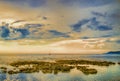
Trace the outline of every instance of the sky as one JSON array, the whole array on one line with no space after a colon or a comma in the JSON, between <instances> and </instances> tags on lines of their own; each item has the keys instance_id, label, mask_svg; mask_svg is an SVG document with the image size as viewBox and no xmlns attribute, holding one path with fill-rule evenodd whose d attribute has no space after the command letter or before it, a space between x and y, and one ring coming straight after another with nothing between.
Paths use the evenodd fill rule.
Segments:
<instances>
[{"instance_id":1,"label":"sky","mask_svg":"<svg viewBox=\"0 0 120 81\"><path fill-rule=\"evenodd\" d=\"M120 9L119 4L120 6L120 0L0 0L0 54L10 54L8 53L14 54L12 53L19 54L46 54L50 53L61 54L67 53L65 54L71 54L75 53L80 54L99 54L104 53L110 51L120 51Z\"/></svg>"}]
</instances>

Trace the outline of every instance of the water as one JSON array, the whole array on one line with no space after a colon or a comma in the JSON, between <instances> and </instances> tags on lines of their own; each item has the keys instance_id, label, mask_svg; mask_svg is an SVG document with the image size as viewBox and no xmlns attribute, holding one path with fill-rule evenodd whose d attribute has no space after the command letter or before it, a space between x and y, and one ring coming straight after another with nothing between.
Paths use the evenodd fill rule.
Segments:
<instances>
[{"instance_id":1,"label":"water","mask_svg":"<svg viewBox=\"0 0 120 81\"><path fill-rule=\"evenodd\" d=\"M87 75L85 74L81 71L76 68L71 69L69 72L58 72L57 74L51 73L45 73L40 70L39 72L27 73L22 73L12 74L4 73L0 72L0 81L120 81L120 65L118 65L118 62L120 62L120 55L38 55L36 54L32 55L28 54L30 55L1 55L0 58L0 66L11 67L9 64L13 62L22 61L45 61L54 62L56 60L66 60L66 59L70 60L70 59L74 60L78 59L77 60L81 59L88 60L107 61L115 62L117 64L108 66L103 66L89 65L90 68L93 68L97 70L97 73L95 74L91 74Z\"/></svg>"}]
</instances>

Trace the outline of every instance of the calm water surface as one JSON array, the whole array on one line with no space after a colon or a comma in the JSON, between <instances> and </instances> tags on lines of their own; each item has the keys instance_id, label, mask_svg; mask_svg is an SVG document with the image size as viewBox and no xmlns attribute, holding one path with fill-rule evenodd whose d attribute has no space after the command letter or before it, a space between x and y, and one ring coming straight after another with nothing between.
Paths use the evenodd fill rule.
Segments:
<instances>
[{"instance_id":1,"label":"calm water surface","mask_svg":"<svg viewBox=\"0 0 120 81\"><path fill-rule=\"evenodd\" d=\"M70 70L70 72L59 72L58 74L50 73L43 73L42 71L31 73L20 73L14 74L2 73L0 70L0 81L120 81L120 65L117 64L119 61L120 63L120 55L39 55L35 54L33 55L1 55L0 58L0 64L1 68L3 66L10 67L9 63L15 62L18 61L50 61L71 59L74 60L79 59L90 60L105 61L109 61L114 62L116 63L115 65L107 66L108 67L104 66L89 65L89 67L94 68L98 71L96 74L91 74L87 75L83 73L75 68Z\"/></svg>"}]
</instances>

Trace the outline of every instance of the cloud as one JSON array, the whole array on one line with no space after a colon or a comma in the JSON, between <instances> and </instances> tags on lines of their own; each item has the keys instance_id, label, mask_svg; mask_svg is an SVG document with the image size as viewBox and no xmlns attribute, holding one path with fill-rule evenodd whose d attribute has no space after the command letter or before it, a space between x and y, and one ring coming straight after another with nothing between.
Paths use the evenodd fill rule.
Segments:
<instances>
[{"instance_id":1,"label":"cloud","mask_svg":"<svg viewBox=\"0 0 120 81\"><path fill-rule=\"evenodd\" d=\"M105 46L105 40L107 40L103 38L99 39L101 38L93 39L94 38L90 39L83 39L73 40L69 40L58 42L55 43L50 45L50 46L54 46L54 47L58 46L63 47L69 49L73 49L73 50L77 49L86 50L84 49L89 50L91 49L92 50L97 49L95 50L102 49L100 50L105 49L106 49L107 46Z\"/></svg>"},{"instance_id":2,"label":"cloud","mask_svg":"<svg viewBox=\"0 0 120 81\"><path fill-rule=\"evenodd\" d=\"M29 0L28 2L31 7L38 7L45 4L46 2L46 0Z\"/></svg>"},{"instance_id":3,"label":"cloud","mask_svg":"<svg viewBox=\"0 0 120 81\"><path fill-rule=\"evenodd\" d=\"M24 24L24 26L23 27L19 27L19 28L11 27L9 26L10 25L4 22L2 26L0 26L0 30L1 31L0 34L2 39L6 39L6 40L17 40L17 39L23 39L28 37L29 38L30 36L28 35L33 34L33 31L36 30L36 31L40 31L37 29L40 28L42 26L41 24ZM31 28L32 28L32 31ZM35 29L33 30L33 29Z\"/></svg>"},{"instance_id":4,"label":"cloud","mask_svg":"<svg viewBox=\"0 0 120 81\"><path fill-rule=\"evenodd\" d=\"M109 34L101 36L102 37L111 37L115 35L112 34Z\"/></svg>"},{"instance_id":5,"label":"cloud","mask_svg":"<svg viewBox=\"0 0 120 81\"><path fill-rule=\"evenodd\" d=\"M91 21L89 25L87 26L90 28L94 30L104 31L108 31L113 29L113 24L116 24L108 20L111 18L111 14L106 13L108 12L103 13L97 12L92 12L92 13L94 17L89 21Z\"/></svg>"},{"instance_id":6,"label":"cloud","mask_svg":"<svg viewBox=\"0 0 120 81\"><path fill-rule=\"evenodd\" d=\"M99 17L94 17L91 19L91 24L88 25L89 27L94 30L99 30L99 31L107 31L107 30L112 30L112 25L109 23L109 21L105 18L107 16L103 15L101 17L104 17L103 20L99 20ZM105 17L104 16L105 16Z\"/></svg>"},{"instance_id":7,"label":"cloud","mask_svg":"<svg viewBox=\"0 0 120 81\"><path fill-rule=\"evenodd\" d=\"M16 23L25 22L27 20L19 20L15 21L12 23L10 24L12 25Z\"/></svg>"},{"instance_id":8,"label":"cloud","mask_svg":"<svg viewBox=\"0 0 120 81\"><path fill-rule=\"evenodd\" d=\"M108 31L113 29L112 26L109 25L109 24L99 21L98 22L96 17L94 17L90 19L84 19L75 24L74 24L71 26L73 30L73 31L78 32L83 31L81 30L84 26L85 27L86 24L87 28L91 28L89 29L96 31L96 30L103 31Z\"/></svg>"},{"instance_id":9,"label":"cloud","mask_svg":"<svg viewBox=\"0 0 120 81\"><path fill-rule=\"evenodd\" d=\"M112 27L105 25L99 25L97 28L98 30L103 31L112 30Z\"/></svg>"},{"instance_id":10,"label":"cloud","mask_svg":"<svg viewBox=\"0 0 120 81\"><path fill-rule=\"evenodd\" d=\"M4 0L1 2L6 2L17 5L21 5L22 6L27 5L31 7L39 7L45 4L46 2L46 0Z\"/></svg>"},{"instance_id":11,"label":"cloud","mask_svg":"<svg viewBox=\"0 0 120 81\"><path fill-rule=\"evenodd\" d=\"M118 40L115 42L120 44L120 40Z\"/></svg>"},{"instance_id":12,"label":"cloud","mask_svg":"<svg viewBox=\"0 0 120 81\"><path fill-rule=\"evenodd\" d=\"M52 6L58 4L56 5L61 5L59 4L66 6L66 5L69 6L74 6L72 5L83 7L90 7L103 6L108 4L112 4L118 1L116 0L99 0L101 1L95 0L73 0L75 1L71 0L55 0L51 1L47 0L1 0L1 2L4 2L16 5L22 6L26 6L26 5L30 7L35 8L43 6L48 6L48 5Z\"/></svg>"},{"instance_id":13,"label":"cloud","mask_svg":"<svg viewBox=\"0 0 120 81\"><path fill-rule=\"evenodd\" d=\"M112 13L112 11L108 12L104 11L106 12L96 11L91 11L91 16L89 17L85 17L81 19L79 19L79 20L75 22L71 25L70 26L72 30L70 34L71 38L76 39L76 38L85 39L96 38L100 38L102 37L107 38L111 37L120 36L120 27L118 22L120 21L114 20L114 21L113 23L112 16L113 18ZM79 26L79 22L83 21L81 20L88 20L88 22L85 22L87 23L81 25L81 23ZM116 13L115 11L114 13Z\"/></svg>"},{"instance_id":14,"label":"cloud","mask_svg":"<svg viewBox=\"0 0 120 81\"><path fill-rule=\"evenodd\" d=\"M115 37L107 38L105 42L112 43L120 43L120 39L119 36L117 36Z\"/></svg>"},{"instance_id":15,"label":"cloud","mask_svg":"<svg viewBox=\"0 0 120 81\"><path fill-rule=\"evenodd\" d=\"M108 25L106 25L102 24L104 25L100 24L101 25L97 24L99 25L95 24L96 25L91 24L87 26L89 27L88 28L92 29L93 30L106 31L108 31L114 29L112 27Z\"/></svg>"},{"instance_id":16,"label":"cloud","mask_svg":"<svg viewBox=\"0 0 120 81\"><path fill-rule=\"evenodd\" d=\"M1 49L3 49L3 45L7 47L3 50L8 49L10 52L10 49L14 50L11 46L17 47L18 43L18 47L26 49L29 53L33 51L33 50L30 50L33 45L34 49L34 52L36 51L39 53L43 50L48 52L48 50L53 47L48 47L49 45L47 44L57 45L51 50L54 52L68 52L68 53L72 52L76 52L80 53L82 48L86 49L84 51L90 49L88 52L92 49L94 50L101 49L107 49L114 50L119 48L120 47L119 42L119 40L113 41L112 42L110 38L117 37L115 36L120 36L120 25L119 20L120 22L120 16L119 18L120 10L118 5L117 7L117 3L113 3L117 0L0 0L0 42ZM42 45L47 45L44 47L34 47L36 46L40 46ZM63 43L59 42L60 43L56 43L56 41L65 41ZM9 24L3 25L1 23L5 22ZM22 51L16 48L20 53ZM101 43L100 41L105 41ZM1 42L2 41L4 41L4 43ZM9 45L8 47L6 46ZM38 50L41 49L40 51ZM25 49L24 52L26 51Z\"/></svg>"},{"instance_id":17,"label":"cloud","mask_svg":"<svg viewBox=\"0 0 120 81\"><path fill-rule=\"evenodd\" d=\"M44 25L40 24L25 24L24 27L26 28L30 28L35 27L33 28L37 27L40 27Z\"/></svg>"},{"instance_id":18,"label":"cloud","mask_svg":"<svg viewBox=\"0 0 120 81\"><path fill-rule=\"evenodd\" d=\"M75 24L71 26L73 29L73 31L80 32L81 27L89 22L89 20L88 19L84 19Z\"/></svg>"},{"instance_id":19,"label":"cloud","mask_svg":"<svg viewBox=\"0 0 120 81\"><path fill-rule=\"evenodd\" d=\"M30 32L26 29L20 28L16 29L14 29L14 32L20 32L21 34L21 38L25 38L28 34L29 35Z\"/></svg>"},{"instance_id":20,"label":"cloud","mask_svg":"<svg viewBox=\"0 0 120 81\"><path fill-rule=\"evenodd\" d=\"M84 39L68 40L64 40L56 42L53 42L48 44L42 45L40 44L40 40L37 40L37 44L36 45L36 40L24 40L20 41L22 40L16 41L16 40L12 42L11 40L11 42L7 41L0 41L1 45L0 46L0 53L5 53L7 49L8 54L9 53L18 53L22 54L27 53L38 53L40 54L45 53L49 53L49 52L57 54L55 53L68 53L66 54L72 53L87 54L101 54L108 51L113 50L119 50L119 48L120 44L114 42L119 40L119 38L117 37L110 38L112 37L108 38L94 38ZM31 43L33 42L33 44L31 45L28 44ZM18 43L22 43L22 45L20 44ZM21 48L23 49L21 52ZM110 42L107 41L109 40ZM12 44L12 49L11 47ZM114 44L114 48L113 46ZM33 50L30 50L31 49Z\"/></svg>"},{"instance_id":21,"label":"cloud","mask_svg":"<svg viewBox=\"0 0 120 81\"><path fill-rule=\"evenodd\" d=\"M2 39L8 40L12 40L27 39L50 39L62 37L65 38L69 38L70 36L66 33L64 33L59 31L50 29L51 30L44 30L44 25L40 24L29 24L29 23L22 25L24 26L19 26L18 28L11 26L13 27L9 26L9 24L4 23L1 27L0 25L0 30L1 30L0 34Z\"/></svg>"},{"instance_id":22,"label":"cloud","mask_svg":"<svg viewBox=\"0 0 120 81\"><path fill-rule=\"evenodd\" d=\"M71 36L67 35L67 33L57 32L59 31L53 30L49 30L49 31L52 35L54 37L65 37L66 38Z\"/></svg>"},{"instance_id":23,"label":"cloud","mask_svg":"<svg viewBox=\"0 0 120 81\"><path fill-rule=\"evenodd\" d=\"M0 29L1 33L0 31L1 35L1 37L6 38L9 36L10 32L10 31L6 26L2 26Z\"/></svg>"},{"instance_id":24,"label":"cloud","mask_svg":"<svg viewBox=\"0 0 120 81\"><path fill-rule=\"evenodd\" d=\"M49 19L45 16L42 18L45 20Z\"/></svg>"},{"instance_id":25,"label":"cloud","mask_svg":"<svg viewBox=\"0 0 120 81\"><path fill-rule=\"evenodd\" d=\"M60 0L61 3L67 5L71 5L69 6L74 5L79 5L81 7L91 7L102 6L108 4L110 4L116 2L116 0L73 0L75 1L71 0Z\"/></svg>"},{"instance_id":26,"label":"cloud","mask_svg":"<svg viewBox=\"0 0 120 81\"><path fill-rule=\"evenodd\" d=\"M107 13L103 13L95 12L93 10L92 14L98 16L102 17L106 17Z\"/></svg>"}]
</instances>

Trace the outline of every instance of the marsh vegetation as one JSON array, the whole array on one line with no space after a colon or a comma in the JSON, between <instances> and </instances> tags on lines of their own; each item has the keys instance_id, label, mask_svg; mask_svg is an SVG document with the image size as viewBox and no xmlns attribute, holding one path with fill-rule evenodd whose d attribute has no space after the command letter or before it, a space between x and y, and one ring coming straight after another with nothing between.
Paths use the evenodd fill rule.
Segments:
<instances>
[{"instance_id":1,"label":"marsh vegetation","mask_svg":"<svg viewBox=\"0 0 120 81\"><path fill-rule=\"evenodd\" d=\"M93 68L89 68L89 65L102 66L106 66L115 65L115 63L114 62L102 61L97 61L81 60L56 60L55 62L51 62L39 61L23 61L13 62L9 64L9 65L13 67L12 69L8 69L7 67L0 67L0 68L3 74L4 73L12 74L23 73L32 73L41 71L45 74L50 73L58 74L59 72L66 73L70 72L70 70L76 68L82 72L86 75L93 74L97 74L98 71L97 70Z\"/></svg>"},{"instance_id":2,"label":"marsh vegetation","mask_svg":"<svg viewBox=\"0 0 120 81\"><path fill-rule=\"evenodd\" d=\"M71 64L76 65L80 64L84 65L82 64L93 65L102 66L106 66L115 65L115 63L114 62L102 61L96 61L82 60L58 60L57 62L61 64Z\"/></svg>"},{"instance_id":3,"label":"marsh vegetation","mask_svg":"<svg viewBox=\"0 0 120 81\"><path fill-rule=\"evenodd\" d=\"M92 74L97 74L97 70L92 68L90 68L87 66L77 66L77 69L81 71L85 74L87 75Z\"/></svg>"},{"instance_id":4,"label":"marsh vegetation","mask_svg":"<svg viewBox=\"0 0 120 81\"><path fill-rule=\"evenodd\" d=\"M120 65L120 62L117 63Z\"/></svg>"}]
</instances>

